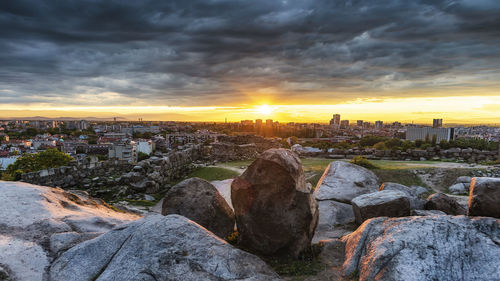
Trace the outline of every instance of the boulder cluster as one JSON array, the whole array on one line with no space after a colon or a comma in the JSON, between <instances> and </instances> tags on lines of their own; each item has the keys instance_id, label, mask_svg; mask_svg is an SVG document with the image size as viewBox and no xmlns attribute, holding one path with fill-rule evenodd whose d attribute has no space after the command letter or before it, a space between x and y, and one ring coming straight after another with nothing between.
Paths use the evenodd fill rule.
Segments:
<instances>
[{"instance_id":1,"label":"boulder cluster","mask_svg":"<svg viewBox=\"0 0 500 281\"><path fill-rule=\"evenodd\" d=\"M372 280L497 280L500 275L500 179L484 177L458 178L457 183L470 184L468 206L461 205L453 196L440 193L430 194L427 188L380 181L372 171L344 161L331 162L314 190L306 181L300 158L293 151L285 149L270 149L261 153L242 175L234 179L211 183L199 178L187 179L171 187L152 212L144 217L113 209L101 200L93 198L83 191L67 191L63 189L0 181L0 280L219 280L280 280L279 276L260 258L301 260L313 256L312 242L319 237L335 238L317 245L325 245L321 257L328 259L341 258L343 263L328 263L347 279ZM152 158L134 168L125 179L134 188L143 189L142 184L162 173L161 159ZM350 231L339 236L334 231L350 227ZM155 184L145 184L145 188L153 188ZM319 277L311 280L333 280ZM234 241L235 247L224 239Z\"/></svg>"}]
</instances>

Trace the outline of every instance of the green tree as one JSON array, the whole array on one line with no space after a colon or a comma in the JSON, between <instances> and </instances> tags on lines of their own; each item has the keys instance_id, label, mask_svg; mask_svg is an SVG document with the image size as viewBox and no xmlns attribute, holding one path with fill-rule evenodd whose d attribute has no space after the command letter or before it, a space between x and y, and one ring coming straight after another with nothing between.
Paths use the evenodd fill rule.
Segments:
<instances>
[{"instance_id":1,"label":"green tree","mask_svg":"<svg viewBox=\"0 0 500 281\"><path fill-rule=\"evenodd\" d=\"M20 179L20 175L23 173L38 171L44 169L52 168L66 165L74 159L65 153L61 152L56 149L49 149L40 153L32 154L25 154L20 157L12 164L8 166L5 173L4 178L9 178L15 180Z\"/></svg>"},{"instance_id":2,"label":"green tree","mask_svg":"<svg viewBox=\"0 0 500 281\"><path fill-rule=\"evenodd\" d=\"M377 143L372 147L378 150L386 150L387 148L385 144L386 143L382 141Z\"/></svg>"}]
</instances>

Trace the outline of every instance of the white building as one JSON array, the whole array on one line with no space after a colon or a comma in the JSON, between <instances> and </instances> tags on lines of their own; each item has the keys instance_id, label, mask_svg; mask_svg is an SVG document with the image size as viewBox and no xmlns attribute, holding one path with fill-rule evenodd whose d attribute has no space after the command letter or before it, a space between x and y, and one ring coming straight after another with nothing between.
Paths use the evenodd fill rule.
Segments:
<instances>
[{"instance_id":1,"label":"white building","mask_svg":"<svg viewBox=\"0 0 500 281\"><path fill-rule=\"evenodd\" d=\"M114 159L125 160L131 163L136 163L137 161L137 150L136 143L132 141L130 143L126 143L116 144L111 145L108 152L108 158L110 159Z\"/></svg>"},{"instance_id":2,"label":"white building","mask_svg":"<svg viewBox=\"0 0 500 281\"><path fill-rule=\"evenodd\" d=\"M423 127L417 128L419 127L408 127L406 134L406 139L411 141L420 140L424 140L428 137L431 141L434 135L436 136L436 140L438 144L441 140L449 141L454 139L454 128L441 128Z\"/></svg>"}]
</instances>

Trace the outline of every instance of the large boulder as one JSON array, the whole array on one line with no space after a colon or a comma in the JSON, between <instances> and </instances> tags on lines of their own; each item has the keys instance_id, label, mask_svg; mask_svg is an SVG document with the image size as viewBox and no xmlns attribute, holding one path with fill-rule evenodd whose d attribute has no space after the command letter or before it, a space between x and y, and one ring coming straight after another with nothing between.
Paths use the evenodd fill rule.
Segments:
<instances>
[{"instance_id":1,"label":"large boulder","mask_svg":"<svg viewBox=\"0 0 500 281\"><path fill-rule=\"evenodd\" d=\"M52 281L129 280L154 280L158 281L167 280L279 280L278 276L259 258L236 248L223 241L196 223L178 215L161 216L156 213L141 220L116 228L97 238L80 244L72 248L59 257L52 265L50 269L50 277Z\"/></svg>"},{"instance_id":2,"label":"large boulder","mask_svg":"<svg viewBox=\"0 0 500 281\"><path fill-rule=\"evenodd\" d=\"M225 238L233 233L235 223L234 212L214 186L205 180L196 177L184 180L173 187L166 193L162 203L162 215L177 214L184 216L192 220L201 225L220 237Z\"/></svg>"},{"instance_id":3,"label":"large boulder","mask_svg":"<svg viewBox=\"0 0 500 281\"><path fill-rule=\"evenodd\" d=\"M311 187L306 182L300 159L292 151L284 149L271 149L266 151L251 164L243 174L235 179L231 186L231 198L234 208L239 235L238 242L245 247L256 252L267 255L288 256L296 258L303 253L310 250L311 242L316 226L318 218L318 206L312 194Z\"/></svg>"},{"instance_id":4,"label":"large boulder","mask_svg":"<svg viewBox=\"0 0 500 281\"><path fill-rule=\"evenodd\" d=\"M375 192L379 190L380 182L377 176L371 171L363 167L343 161L336 161L329 164L318 184L315 190L315 198L318 200L333 200L349 204L353 198L363 194Z\"/></svg>"},{"instance_id":5,"label":"large boulder","mask_svg":"<svg viewBox=\"0 0 500 281\"><path fill-rule=\"evenodd\" d=\"M92 198L87 193L80 191L68 192L61 189L34 185L18 182L10 182L0 181L0 265L9 275L10 280L46 280L47 270L50 263L56 255L80 242L93 238L121 224L139 219L137 215L113 210L101 200Z\"/></svg>"},{"instance_id":6,"label":"large boulder","mask_svg":"<svg viewBox=\"0 0 500 281\"><path fill-rule=\"evenodd\" d=\"M384 216L391 217L395 217L410 216L410 202L406 193L401 191L393 190L382 190L382 191L361 195L352 200L352 205L356 221L356 223L361 224L366 220L371 218Z\"/></svg>"},{"instance_id":7,"label":"large boulder","mask_svg":"<svg viewBox=\"0 0 500 281\"><path fill-rule=\"evenodd\" d=\"M498 220L484 217L474 218L462 216L452 216L442 215L438 216L394 218L376 218L368 220L353 233L343 238L346 243L345 252L346 259L343 266L344 275L348 276L358 272L360 281L373 280L395 281L400 280L410 281L433 280L447 281L462 280L497 280L500 275L500 225Z\"/></svg>"},{"instance_id":8,"label":"large boulder","mask_svg":"<svg viewBox=\"0 0 500 281\"><path fill-rule=\"evenodd\" d=\"M477 177L472 179L471 184L471 188L469 198L468 216L487 216L491 217L500 218L500 178Z\"/></svg>"},{"instance_id":9,"label":"large boulder","mask_svg":"<svg viewBox=\"0 0 500 281\"><path fill-rule=\"evenodd\" d=\"M381 185L379 189L380 191L385 190L394 190L404 192L407 196L410 201L410 208L416 210L420 210L424 208L426 195L428 194L428 190L426 188L418 186L411 186L409 187L401 184L390 182L386 182Z\"/></svg>"},{"instance_id":10,"label":"large boulder","mask_svg":"<svg viewBox=\"0 0 500 281\"><path fill-rule=\"evenodd\" d=\"M427 202L425 204L425 210L439 210L444 212L449 215L465 215L467 210L454 199L442 193L436 193L431 195L427 198Z\"/></svg>"}]
</instances>

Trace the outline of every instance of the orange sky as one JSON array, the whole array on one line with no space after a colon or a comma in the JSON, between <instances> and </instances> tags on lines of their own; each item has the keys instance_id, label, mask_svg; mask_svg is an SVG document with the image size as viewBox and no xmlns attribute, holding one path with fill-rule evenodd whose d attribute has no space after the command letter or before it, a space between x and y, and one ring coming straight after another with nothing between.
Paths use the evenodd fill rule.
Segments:
<instances>
[{"instance_id":1,"label":"orange sky","mask_svg":"<svg viewBox=\"0 0 500 281\"><path fill-rule=\"evenodd\" d=\"M0 105L0 118L41 116L46 117L75 117L79 118L90 117L119 117L129 120L135 120L141 116L144 120L204 121L215 121L222 122L226 119L231 122L235 122L245 119L272 119L284 122L318 122L327 123L333 113L339 113L343 119L355 120L360 119L369 121L382 120L387 122L392 121L423 123L429 123L434 118L443 118L446 123L481 124L491 124L500 123L500 96L459 96L455 97L388 98L384 99L362 99L336 104L293 104L283 105L270 103L264 98L260 103L257 99L254 104L246 104L231 106L185 107L152 106L146 105L128 106L79 106L35 104L27 105Z\"/></svg>"}]
</instances>

